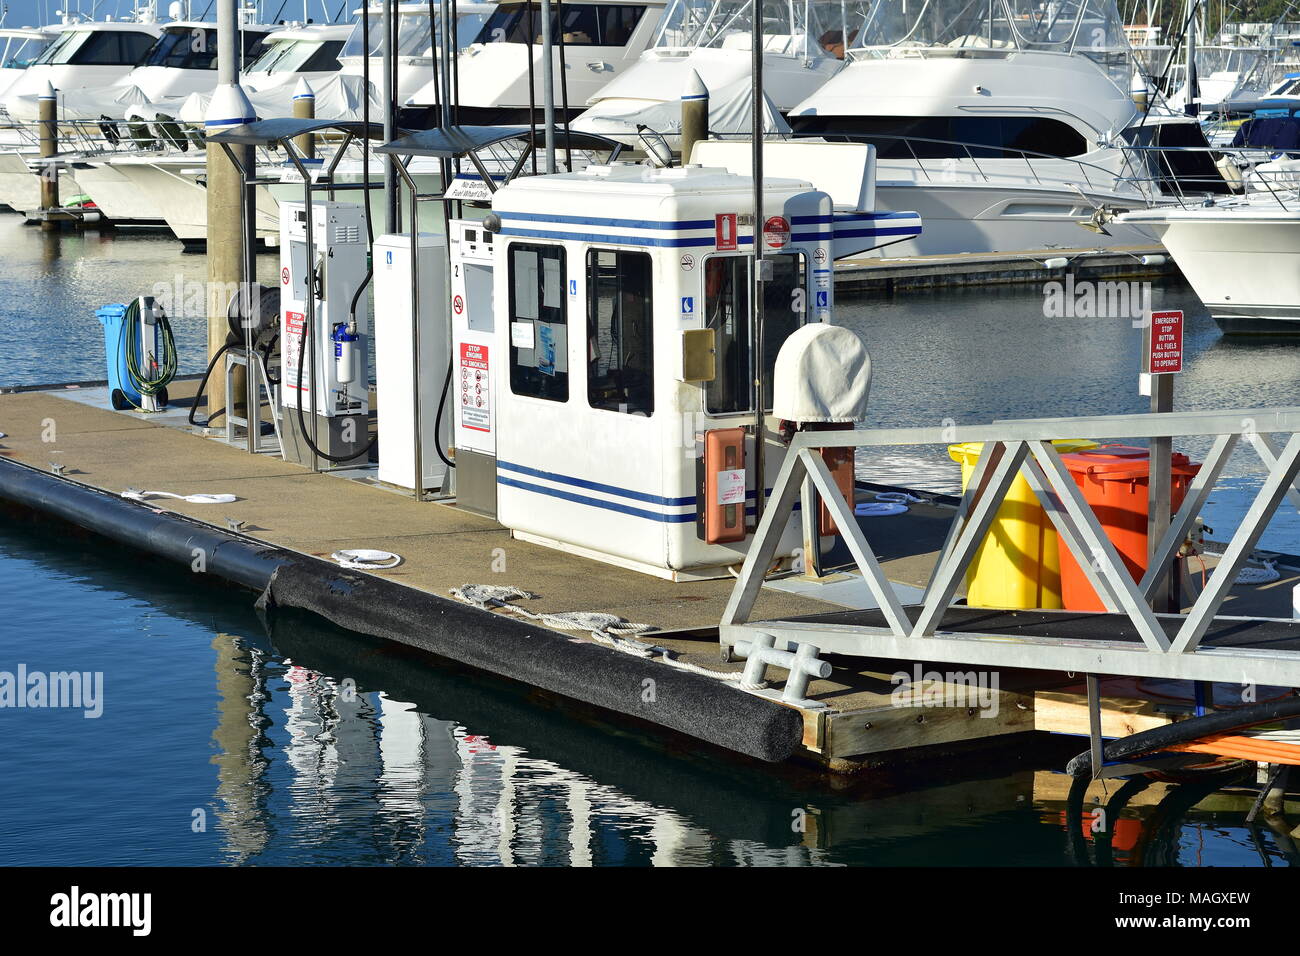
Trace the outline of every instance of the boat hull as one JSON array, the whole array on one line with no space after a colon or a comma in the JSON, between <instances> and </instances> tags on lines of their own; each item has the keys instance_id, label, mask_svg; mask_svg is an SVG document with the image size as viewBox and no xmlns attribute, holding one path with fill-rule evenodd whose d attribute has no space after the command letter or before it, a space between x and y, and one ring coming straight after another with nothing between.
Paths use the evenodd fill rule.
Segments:
<instances>
[{"instance_id":1,"label":"boat hull","mask_svg":"<svg viewBox=\"0 0 1300 956\"><path fill-rule=\"evenodd\" d=\"M1146 225L1155 231L1186 278L1222 330L1227 334L1300 335L1300 213L1244 206L1197 209L1154 210L1127 214L1125 220Z\"/></svg>"}]
</instances>

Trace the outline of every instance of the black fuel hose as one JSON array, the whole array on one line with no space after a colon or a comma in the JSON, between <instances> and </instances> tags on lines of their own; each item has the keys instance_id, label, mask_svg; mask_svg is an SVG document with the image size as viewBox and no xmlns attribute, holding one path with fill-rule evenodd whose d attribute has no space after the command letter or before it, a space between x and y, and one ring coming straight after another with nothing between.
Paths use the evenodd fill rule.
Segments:
<instances>
[{"instance_id":1,"label":"black fuel hose","mask_svg":"<svg viewBox=\"0 0 1300 956\"><path fill-rule=\"evenodd\" d=\"M213 419L226 413L224 408L211 411L202 423L196 421L195 416L199 403L204 394L211 374L220 358L236 343L229 340L219 348L210 361L201 380L190 408L187 418L190 425L198 427L208 427Z\"/></svg>"},{"instance_id":2,"label":"black fuel hose","mask_svg":"<svg viewBox=\"0 0 1300 956\"><path fill-rule=\"evenodd\" d=\"M1300 717L1300 696L1291 696L1248 706L1215 712L1166 725L1112 741L1103 747L1103 760L1108 762L1132 758L1156 752L1174 744L1182 743L1276 721ZM1066 772L1076 776L1092 776L1091 750L1076 755L1067 765Z\"/></svg>"}]
</instances>

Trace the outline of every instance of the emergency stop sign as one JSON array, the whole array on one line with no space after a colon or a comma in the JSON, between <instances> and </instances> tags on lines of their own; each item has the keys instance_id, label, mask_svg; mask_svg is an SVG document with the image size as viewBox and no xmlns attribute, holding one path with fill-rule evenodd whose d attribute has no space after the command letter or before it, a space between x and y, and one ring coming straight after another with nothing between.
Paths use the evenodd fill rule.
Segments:
<instances>
[{"instance_id":1,"label":"emergency stop sign","mask_svg":"<svg viewBox=\"0 0 1300 956\"><path fill-rule=\"evenodd\" d=\"M769 247L777 249L783 248L790 241L790 225L787 219L781 216L772 216L765 221L763 230L765 242Z\"/></svg>"}]
</instances>

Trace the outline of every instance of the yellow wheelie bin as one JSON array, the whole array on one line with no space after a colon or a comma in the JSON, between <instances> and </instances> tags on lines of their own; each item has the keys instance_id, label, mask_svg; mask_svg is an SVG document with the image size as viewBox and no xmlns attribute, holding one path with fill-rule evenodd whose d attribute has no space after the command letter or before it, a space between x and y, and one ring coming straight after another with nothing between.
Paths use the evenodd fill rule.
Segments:
<instances>
[{"instance_id":1,"label":"yellow wheelie bin","mask_svg":"<svg viewBox=\"0 0 1300 956\"><path fill-rule=\"evenodd\" d=\"M967 570L967 603L972 606L1017 609L1062 609L1059 550L1055 530L1025 478L1017 476ZM961 465L963 492L967 486L983 448L981 441L949 445L949 456ZM1088 439L1053 440L1058 453L1067 453L1097 448L1097 443Z\"/></svg>"}]
</instances>

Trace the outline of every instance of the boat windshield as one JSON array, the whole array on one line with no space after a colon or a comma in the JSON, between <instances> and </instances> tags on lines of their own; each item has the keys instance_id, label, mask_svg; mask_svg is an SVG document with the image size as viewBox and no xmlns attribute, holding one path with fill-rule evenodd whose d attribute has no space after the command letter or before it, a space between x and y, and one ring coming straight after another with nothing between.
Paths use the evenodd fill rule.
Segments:
<instances>
[{"instance_id":1,"label":"boat windshield","mask_svg":"<svg viewBox=\"0 0 1300 956\"><path fill-rule=\"evenodd\" d=\"M876 0L853 41L854 56L917 55L956 52L997 56L997 51L1032 50L1081 54L1097 61L1116 78L1128 83L1130 47L1115 0L921 0Z\"/></svg>"},{"instance_id":2,"label":"boat windshield","mask_svg":"<svg viewBox=\"0 0 1300 956\"><path fill-rule=\"evenodd\" d=\"M13 35L6 37L0 37L0 69L24 69L33 64L40 55L51 43L51 38L43 36L32 36Z\"/></svg>"},{"instance_id":3,"label":"boat windshield","mask_svg":"<svg viewBox=\"0 0 1300 956\"><path fill-rule=\"evenodd\" d=\"M586 3L565 2L551 10L552 36L569 46L598 46L623 47L629 42L645 11L645 6L628 4ZM541 6L515 2L500 4L478 34L476 42L485 44L496 42L521 43L541 43L542 37Z\"/></svg>"},{"instance_id":4,"label":"boat windshield","mask_svg":"<svg viewBox=\"0 0 1300 956\"><path fill-rule=\"evenodd\" d=\"M441 19L440 15L431 32L427 10L402 9L398 18L398 41L395 55L405 57L429 57L436 39L440 43L441 31ZM488 18L487 10L480 9L474 12L458 13L455 39L457 49L469 44L478 33ZM369 41L366 45L372 58L382 56L383 27L380 15L372 9L370 17ZM360 57L362 53L362 22L358 19L340 54L343 57Z\"/></svg>"},{"instance_id":5,"label":"boat windshield","mask_svg":"<svg viewBox=\"0 0 1300 956\"><path fill-rule=\"evenodd\" d=\"M290 39L280 39L270 42L260 57L246 68L246 72L254 73L324 72L338 70L338 58L344 40Z\"/></svg>"},{"instance_id":6,"label":"boat windshield","mask_svg":"<svg viewBox=\"0 0 1300 956\"><path fill-rule=\"evenodd\" d=\"M846 45L851 45L866 16L871 0L811 0L793 1L765 0L762 7L766 52L796 56L827 55L843 58ZM672 0L665 11L654 46L666 49L689 49L704 48L750 50L752 45L754 0Z\"/></svg>"}]
</instances>

